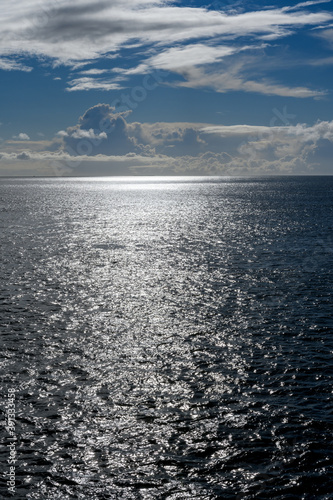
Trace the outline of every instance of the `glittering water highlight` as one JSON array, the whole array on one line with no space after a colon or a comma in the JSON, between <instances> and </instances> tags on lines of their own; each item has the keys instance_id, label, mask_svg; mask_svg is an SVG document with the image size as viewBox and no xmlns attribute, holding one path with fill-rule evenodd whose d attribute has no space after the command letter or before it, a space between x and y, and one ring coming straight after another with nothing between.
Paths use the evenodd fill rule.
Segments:
<instances>
[{"instance_id":1,"label":"glittering water highlight","mask_svg":"<svg viewBox=\"0 0 333 500\"><path fill-rule=\"evenodd\" d=\"M5 179L0 182L2 347L1 378L3 392L15 388L17 451L15 499L228 499L277 498L330 499L333 490L332 421L333 338L332 333L333 177L264 179L168 178ZM0 494L7 498L6 476L8 449L1 448L3 471ZM3 428L2 443L9 439Z\"/></svg>"}]
</instances>

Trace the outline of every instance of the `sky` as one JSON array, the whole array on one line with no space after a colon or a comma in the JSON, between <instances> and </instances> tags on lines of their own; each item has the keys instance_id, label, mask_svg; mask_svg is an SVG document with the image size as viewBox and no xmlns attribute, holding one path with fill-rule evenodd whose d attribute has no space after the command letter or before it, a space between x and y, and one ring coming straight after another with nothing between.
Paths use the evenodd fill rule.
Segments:
<instances>
[{"instance_id":1,"label":"sky","mask_svg":"<svg viewBox=\"0 0 333 500\"><path fill-rule=\"evenodd\" d=\"M333 4L330 0L295 2L279 0L267 3L250 1L88 0L2 0L0 15L0 176L181 175L313 175L332 174L333 142Z\"/></svg>"}]
</instances>

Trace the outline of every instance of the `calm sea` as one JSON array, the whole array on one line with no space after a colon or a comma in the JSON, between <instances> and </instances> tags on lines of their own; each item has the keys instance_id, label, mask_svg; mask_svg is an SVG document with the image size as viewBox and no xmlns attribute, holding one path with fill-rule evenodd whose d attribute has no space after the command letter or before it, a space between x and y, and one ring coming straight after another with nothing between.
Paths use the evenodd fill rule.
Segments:
<instances>
[{"instance_id":1,"label":"calm sea","mask_svg":"<svg viewBox=\"0 0 333 500\"><path fill-rule=\"evenodd\" d=\"M332 316L333 280L333 177L237 178L151 178L2 179L0 183L1 265L1 380L3 400L0 497L19 499L203 499L333 499L333 320Z\"/></svg>"}]
</instances>

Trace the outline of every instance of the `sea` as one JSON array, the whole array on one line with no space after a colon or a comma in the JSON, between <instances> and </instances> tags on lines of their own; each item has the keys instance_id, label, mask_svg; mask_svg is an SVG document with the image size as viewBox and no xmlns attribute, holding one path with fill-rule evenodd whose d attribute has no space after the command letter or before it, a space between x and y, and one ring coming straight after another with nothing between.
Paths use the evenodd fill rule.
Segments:
<instances>
[{"instance_id":1,"label":"sea","mask_svg":"<svg viewBox=\"0 0 333 500\"><path fill-rule=\"evenodd\" d=\"M2 401L0 498L54 500L81 499L168 500L333 499L333 176L285 177L219 177L1 178L0 187L1 290L0 295L1 331L0 374Z\"/></svg>"}]
</instances>

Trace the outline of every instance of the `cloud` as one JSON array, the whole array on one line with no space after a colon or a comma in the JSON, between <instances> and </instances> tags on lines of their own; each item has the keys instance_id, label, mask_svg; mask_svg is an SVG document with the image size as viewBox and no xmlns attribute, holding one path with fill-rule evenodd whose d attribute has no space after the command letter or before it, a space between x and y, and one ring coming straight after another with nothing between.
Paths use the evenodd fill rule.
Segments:
<instances>
[{"instance_id":1,"label":"cloud","mask_svg":"<svg viewBox=\"0 0 333 500\"><path fill-rule=\"evenodd\" d=\"M87 110L85 114L79 119L79 123L75 127L70 127L65 131L60 131L57 135L62 136L66 150L75 155L93 155L102 154L121 155L130 152L138 153L143 151L144 147L139 145L130 133L130 128L125 119L127 113L116 113L114 108L106 104L99 104Z\"/></svg>"},{"instance_id":2,"label":"cloud","mask_svg":"<svg viewBox=\"0 0 333 500\"><path fill-rule=\"evenodd\" d=\"M0 53L6 56L21 54L51 59L60 64L70 64L94 60L106 54L115 54L123 47L130 45L134 41L139 46L150 44L156 46L187 42L204 38L213 40L220 36L230 40L247 36L256 38L264 37L272 39L284 36L299 27L316 25L331 21L333 17L329 12L309 12L300 7L290 12L282 8L267 8L261 10L238 13L233 11L225 12L203 8L182 6L170 0L131 0L127 2L98 0L89 3L85 0L79 0L70 5L64 0L43 1L33 0L17 0L13 10L11 0L3 0L0 16L0 30L2 34L0 42Z\"/></svg>"},{"instance_id":3,"label":"cloud","mask_svg":"<svg viewBox=\"0 0 333 500\"><path fill-rule=\"evenodd\" d=\"M114 79L105 80L101 79L97 79L89 77L83 77L79 78L76 78L70 81L66 90L70 92L75 91L80 91L99 90L106 91L115 90L119 90L123 88L119 83L117 83L118 78Z\"/></svg>"},{"instance_id":4,"label":"cloud","mask_svg":"<svg viewBox=\"0 0 333 500\"><path fill-rule=\"evenodd\" d=\"M0 159L10 161L22 160L45 161L62 161L74 164L73 165L88 161L91 162L92 158L88 155L74 156L69 153L64 151L50 152L52 151L38 151L24 150L24 151L8 153L6 152L0 152ZM94 156L93 160L97 162L105 162L115 160L120 162L124 162L130 159L132 161L136 161L140 160L142 163L143 159L147 163L156 162L159 157L159 161L163 161L161 155L154 158L150 158L145 156L128 153L125 155L104 155L98 154Z\"/></svg>"},{"instance_id":5,"label":"cloud","mask_svg":"<svg viewBox=\"0 0 333 500\"><path fill-rule=\"evenodd\" d=\"M229 141L238 137L238 143L242 147L238 147L238 151L243 155L253 156L268 159L268 153L272 157L283 157L287 154L296 156L305 151L309 151L314 149L320 140L326 140L332 143L332 154L333 152L333 121L319 121L312 126L301 124L275 127L240 125L232 126L210 126L204 127L200 130L209 148L210 144L209 136L218 137L222 140L226 139Z\"/></svg>"},{"instance_id":6,"label":"cloud","mask_svg":"<svg viewBox=\"0 0 333 500\"><path fill-rule=\"evenodd\" d=\"M218 71L215 66L212 70L204 67L194 67L179 72L184 77L185 81L180 81L173 84L177 86L191 88L212 88L216 91L222 93L233 91L239 91L259 93L266 95L276 95L285 97L306 98L313 97L317 98L326 95L326 90L314 90L304 87L292 87L277 83L267 78L261 78L261 80L254 80L252 75L257 65L257 58L241 57L228 63L221 63Z\"/></svg>"},{"instance_id":7,"label":"cloud","mask_svg":"<svg viewBox=\"0 0 333 500\"><path fill-rule=\"evenodd\" d=\"M13 136L13 139L21 141L29 141L30 139L30 137L25 133L19 133L18 136Z\"/></svg>"},{"instance_id":8,"label":"cloud","mask_svg":"<svg viewBox=\"0 0 333 500\"><path fill-rule=\"evenodd\" d=\"M325 29L327 30L322 30L319 32L314 33L314 36L318 37L325 41L329 46L332 50L333 48L333 29Z\"/></svg>"},{"instance_id":9,"label":"cloud","mask_svg":"<svg viewBox=\"0 0 333 500\"><path fill-rule=\"evenodd\" d=\"M237 125L229 126L220 126L216 125L204 127L199 130L205 134L216 134L223 137L236 135L254 137L259 135L261 136L270 135L287 137L292 136L299 138L305 142L312 141L316 141L320 139L327 139L333 142L333 121L318 121L315 125L311 126L304 124L291 125L278 127L270 126Z\"/></svg>"},{"instance_id":10,"label":"cloud","mask_svg":"<svg viewBox=\"0 0 333 500\"><path fill-rule=\"evenodd\" d=\"M154 149L159 153L168 155L173 157L177 157L187 155L195 156L206 150L207 143L200 136L200 132L192 126L178 125L178 127L174 127L174 129L169 131L163 130L163 126L159 133L154 132L152 135L152 146L154 143ZM146 129L143 125L142 129Z\"/></svg>"},{"instance_id":11,"label":"cloud","mask_svg":"<svg viewBox=\"0 0 333 500\"><path fill-rule=\"evenodd\" d=\"M333 56L331 57L322 58L315 60L309 61L309 64L312 66L323 66L332 65L333 63Z\"/></svg>"},{"instance_id":12,"label":"cloud","mask_svg":"<svg viewBox=\"0 0 333 500\"><path fill-rule=\"evenodd\" d=\"M292 87L277 83L267 78L259 78L263 68L267 69L273 64L262 53L266 45L252 46L246 45L232 48L227 46L211 46L200 43L188 45L184 47L174 47L163 50L158 55L152 56L134 68L123 70L117 67L112 70L123 75L129 75L152 72L156 70L172 71L180 76L182 80L173 80L171 85L180 87L193 88L212 88L216 91L221 93L233 91L241 91L286 97L305 98L313 97L319 98L327 94L326 90L315 90L304 87ZM259 50L261 51L260 57L253 55L253 52ZM275 58L273 67L275 70L279 62ZM246 51L252 51L249 55L244 56L240 54ZM252 79L254 74L257 80ZM285 62L281 67L285 67Z\"/></svg>"},{"instance_id":13,"label":"cloud","mask_svg":"<svg viewBox=\"0 0 333 500\"><path fill-rule=\"evenodd\" d=\"M80 139L84 138L88 139L101 140L107 139L107 135L105 132L95 133L93 129L92 128L88 130L78 129L77 129L72 133L71 137L75 139ZM68 134L66 134L66 137L68 137Z\"/></svg>"},{"instance_id":14,"label":"cloud","mask_svg":"<svg viewBox=\"0 0 333 500\"><path fill-rule=\"evenodd\" d=\"M80 70L80 74L91 75L98 75L102 74L107 73L110 71L105 69L101 69L91 68L93 69L88 69L81 71Z\"/></svg>"},{"instance_id":15,"label":"cloud","mask_svg":"<svg viewBox=\"0 0 333 500\"><path fill-rule=\"evenodd\" d=\"M299 98L318 97L325 95L325 90L314 90L303 86L293 87L277 83L273 80L259 77L253 59L239 57L244 50L261 50L266 42L287 36L306 26L315 28L327 26L333 20L333 15L326 11L310 12L310 6L327 3L324 1L305 1L293 6L277 8L271 7L246 12L228 8L223 11L219 3L217 9L185 6L179 2L168 0L97 0L90 2L79 0L70 4L64 0L17 0L13 10L11 0L3 0L0 16L0 69L28 71L33 69L10 57L38 57L56 66L61 64L71 66L73 70L80 70L67 84L67 92L88 91L115 91L125 87L125 80L136 74L147 73L154 69L174 72L181 80L171 82L175 86L193 88L211 88L218 92L240 91ZM101 58L117 58L122 50L132 48L142 58L141 62L125 59L127 67L114 69L117 74L113 78L105 74L110 70L94 68L83 70L84 65L91 64ZM319 34L331 43L333 30L327 29Z\"/></svg>"},{"instance_id":16,"label":"cloud","mask_svg":"<svg viewBox=\"0 0 333 500\"><path fill-rule=\"evenodd\" d=\"M236 52L236 48L225 46L211 46L200 43L196 44L192 44L182 47L174 47L161 52L157 55L150 58L135 69L125 72L128 74L149 72L153 68L177 71L188 67L217 62L223 58Z\"/></svg>"},{"instance_id":17,"label":"cloud","mask_svg":"<svg viewBox=\"0 0 333 500\"><path fill-rule=\"evenodd\" d=\"M288 135L294 135L299 138L305 142L315 142L321 139L325 139L329 141L333 142L333 121L330 122L326 121L318 121L316 124L310 127L304 124L299 124L292 127L288 127Z\"/></svg>"},{"instance_id":18,"label":"cloud","mask_svg":"<svg viewBox=\"0 0 333 500\"><path fill-rule=\"evenodd\" d=\"M281 130L286 130L288 127L279 127L259 126L247 125L239 125L223 126L215 125L202 128L201 132L208 134L217 134L223 137L227 136L242 135L247 135L245 136L262 134L274 132L278 132Z\"/></svg>"},{"instance_id":19,"label":"cloud","mask_svg":"<svg viewBox=\"0 0 333 500\"><path fill-rule=\"evenodd\" d=\"M300 2L293 6L288 6L283 8L282 10L285 11L290 11L299 9L303 7L307 7L315 5L318 5L326 3L331 3L332 0L308 0L310 1Z\"/></svg>"},{"instance_id":20,"label":"cloud","mask_svg":"<svg viewBox=\"0 0 333 500\"><path fill-rule=\"evenodd\" d=\"M118 113L109 104L99 104L88 109L79 119L77 124L59 132L53 141L29 141L29 149L22 141L8 141L2 145L0 154L1 172L8 172L7 165L11 165L19 171L29 167L20 167L20 163L26 163L32 170L34 163L39 173L43 170L43 175L123 175L148 173L194 175L251 175L333 173L331 161L333 154L333 121L319 121L313 125L301 124L288 124L281 126L262 126L243 124L229 126L223 125L184 123L152 123L128 122L130 113ZM48 170L43 169L48 164Z\"/></svg>"},{"instance_id":21,"label":"cloud","mask_svg":"<svg viewBox=\"0 0 333 500\"><path fill-rule=\"evenodd\" d=\"M19 71L28 72L32 71L33 68L26 65L18 61L12 59L0 58L0 70L9 71Z\"/></svg>"},{"instance_id":22,"label":"cloud","mask_svg":"<svg viewBox=\"0 0 333 500\"><path fill-rule=\"evenodd\" d=\"M295 158L299 158L302 164L306 164L319 141L324 140L331 142L333 155L333 121L320 121L312 126L304 124L277 126L264 126L242 125L224 126L183 123L168 124L164 123L145 124L137 122L127 123L128 113L116 113L115 109L106 104L100 104L89 109L79 120L77 125L59 133L63 140L64 150L74 156L87 156L94 158L98 155L109 156L121 156L129 154L141 155L150 158L161 156L178 165L183 164L183 158L191 157L197 167L199 157L203 160L207 154L213 155L215 168L217 159L222 160L219 155L223 155L224 163L234 161L249 165L255 160L258 168L260 164L277 168L276 161L295 164Z\"/></svg>"}]
</instances>

